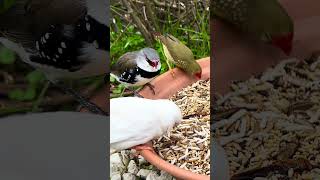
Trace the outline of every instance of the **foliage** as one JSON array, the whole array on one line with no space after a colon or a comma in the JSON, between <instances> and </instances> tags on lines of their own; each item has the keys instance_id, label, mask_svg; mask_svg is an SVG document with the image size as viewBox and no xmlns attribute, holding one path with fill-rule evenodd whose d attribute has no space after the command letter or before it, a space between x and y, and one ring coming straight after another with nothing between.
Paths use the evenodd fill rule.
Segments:
<instances>
[{"instance_id":1,"label":"foliage","mask_svg":"<svg viewBox=\"0 0 320 180\"><path fill-rule=\"evenodd\" d=\"M6 64L4 65L13 64L16 58L14 52L13 52L10 50L2 46L0 46L0 64Z\"/></svg>"},{"instance_id":2,"label":"foliage","mask_svg":"<svg viewBox=\"0 0 320 180\"><path fill-rule=\"evenodd\" d=\"M19 89L15 89L8 94L9 98L13 100L22 101L29 101L34 100L37 96L37 89L42 85L45 80L44 74L36 70L34 71L33 71L28 74L27 73L26 79L28 83L26 90Z\"/></svg>"},{"instance_id":3,"label":"foliage","mask_svg":"<svg viewBox=\"0 0 320 180\"><path fill-rule=\"evenodd\" d=\"M125 54L126 52L135 51L148 46L157 50L160 56L162 66L161 73L167 72L168 68L162 50L160 43L155 41L152 45L148 45L148 35L141 30L138 22L134 21L133 15L140 19L143 24L148 30L149 33L156 31L163 33L168 33L176 37L191 49L196 59L206 57L210 55L210 41L209 12L205 6L199 2L195 3L195 1L188 0L188 1L185 7L185 12L182 10L178 10L174 4L172 3L165 7L159 7L155 4L149 4L153 1L144 1L144 4L134 3L137 1L127 1L135 11L135 14L128 13L124 5L118 1L111 1L111 11L112 15L111 24L111 64L115 63L121 55ZM123 86L118 86L114 79L111 76L110 81L114 88L113 93L118 95L123 92ZM144 10L144 7L151 7L151 10ZM154 12L154 14L149 14L146 12ZM144 13L146 13L147 17L146 19Z\"/></svg>"},{"instance_id":4,"label":"foliage","mask_svg":"<svg viewBox=\"0 0 320 180\"><path fill-rule=\"evenodd\" d=\"M0 14L4 12L9 9L12 5L14 5L16 1L14 0L0 0Z\"/></svg>"},{"instance_id":5,"label":"foliage","mask_svg":"<svg viewBox=\"0 0 320 180\"><path fill-rule=\"evenodd\" d=\"M22 101L29 101L34 100L37 95L37 89L39 89L44 81L45 80L44 76L41 72L37 71L32 71L27 74L25 78L28 84L26 88L24 89L19 89L21 88L14 89L8 93L8 97L13 100ZM16 56L14 52L4 47L5 46L0 46L0 64L4 65L4 67L12 65L15 65Z\"/></svg>"}]
</instances>

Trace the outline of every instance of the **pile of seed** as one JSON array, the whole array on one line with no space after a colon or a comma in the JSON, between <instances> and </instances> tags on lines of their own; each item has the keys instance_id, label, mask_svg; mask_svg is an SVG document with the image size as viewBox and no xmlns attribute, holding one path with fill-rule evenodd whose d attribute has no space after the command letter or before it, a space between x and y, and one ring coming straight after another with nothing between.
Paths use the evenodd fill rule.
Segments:
<instances>
[{"instance_id":1,"label":"pile of seed","mask_svg":"<svg viewBox=\"0 0 320 180\"><path fill-rule=\"evenodd\" d=\"M240 82L234 82L231 86L232 91L224 96L216 95L217 101L213 112L215 115L212 127L213 133L225 150L229 160L231 173L233 175L250 170L262 170L261 167L271 167L263 169L266 179L284 178L287 179L319 179L320 173L320 139L320 58L302 62L296 59L291 59L283 61L273 68L268 69L267 71L258 77L253 77L246 81ZM271 168L274 164L282 162L283 170L275 170Z\"/></svg>"},{"instance_id":2,"label":"pile of seed","mask_svg":"<svg viewBox=\"0 0 320 180\"><path fill-rule=\"evenodd\" d=\"M190 86L185 88L172 97L171 98L180 108L183 114L184 118L181 123L159 139L154 140L154 147L157 153L165 160L175 165L199 174L210 175L210 80L205 81L198 81Z\"/></svg>"}]
</instances>

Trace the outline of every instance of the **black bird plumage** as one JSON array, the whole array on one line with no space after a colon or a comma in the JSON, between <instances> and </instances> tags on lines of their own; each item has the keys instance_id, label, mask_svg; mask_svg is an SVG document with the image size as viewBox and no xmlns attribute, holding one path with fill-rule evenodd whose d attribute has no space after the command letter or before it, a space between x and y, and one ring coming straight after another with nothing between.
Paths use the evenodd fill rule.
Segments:
<instances>
[{"instance_id":1,"label":"black bird plumage","mask_svg":"<svg viewBox=\"0 0 320 180\"><path fill-rule=\"evenodd\" d=\"M44 73L50 81L56 84L62 79L76 79L86 77L101 75L107 73L107 69L108 65L107 60L109 53L109 23L108 25L109 16L106 8L109 8L109 1L89 0L16 0L16 3L4 13L0 15L0 42L5 46L15 51L23 61L38 69ZM106 114L103 111L90 102L83 102L84 98L76 99L88 108L93 112ZM69 88L61 88L78 98L74 91Z\"/></svg>"}]
</instances>

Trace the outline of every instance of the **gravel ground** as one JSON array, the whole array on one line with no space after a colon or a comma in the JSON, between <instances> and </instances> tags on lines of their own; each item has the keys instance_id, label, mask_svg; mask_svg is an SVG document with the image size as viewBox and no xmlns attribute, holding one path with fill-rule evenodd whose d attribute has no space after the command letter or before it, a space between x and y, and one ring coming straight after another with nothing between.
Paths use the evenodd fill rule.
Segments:
<instances>
[{"instance_id":1,"label":"gravel ground","mask_svg":"<svg viewBox=\"0 0 320 180\"><path fill-rule=\"evenodd\" d=\"M213 126L213 131L220 144L224 147L229 161L231 174L234 175L234 179L240 175L244 175L248 178L271 180L278 179L320 179L320 139L320 58L302 62L296 59L285 60L273 68L269 69L261 75L242 82L234 82L231 86L232 91L224 96L217 95L217 109L215 109L215 123ZM259 172L260 178L257 177Z\"/></svg>"}]
</instances>

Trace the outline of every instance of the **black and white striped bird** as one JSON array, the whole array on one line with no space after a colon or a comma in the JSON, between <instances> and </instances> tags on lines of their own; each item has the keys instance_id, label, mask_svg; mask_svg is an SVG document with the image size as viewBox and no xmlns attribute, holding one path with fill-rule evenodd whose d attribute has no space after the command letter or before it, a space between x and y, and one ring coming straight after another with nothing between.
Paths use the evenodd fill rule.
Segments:
<instances>
[{"instance_id":1,"label":"black and white striped bird","mask_svg":"<svg viewBox=\"0 0 320 180\"><path fill-rule=\"evenodd\" d=\"M105 113L96 106L85 99L70 88L59 85L60 79L75 79L106 74L108 66L107 58L109 57L109 31L109 16L108 12L109 4L109 0L16 0L15 4L3 14L0 15L0 43L10 49L14 50L23 61L43 72L49 80L53 83L76 97L79 102L84 106L97 113Z\"/></svg>"},{"instance_id":2,"label":"black and white striped bird","mask_svg":"<svg viewBox=\"0 0 320 180\"><path fill-rule=\"evenodd\" d=\"M149 48L144 48L140 50L132 52L128 52L121 56L117 62L111 66L111 76L113 77L119 82L123 84L127 87L139 86L148 85L153 91L155 93L152 85L148 83L156 77L156 76L160 74L161 68L161 64L159 55L155 49Z\"/></svg>"}]
</instances>

